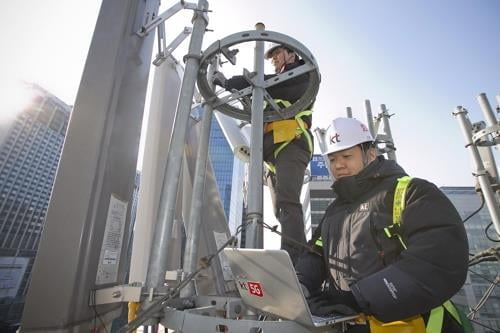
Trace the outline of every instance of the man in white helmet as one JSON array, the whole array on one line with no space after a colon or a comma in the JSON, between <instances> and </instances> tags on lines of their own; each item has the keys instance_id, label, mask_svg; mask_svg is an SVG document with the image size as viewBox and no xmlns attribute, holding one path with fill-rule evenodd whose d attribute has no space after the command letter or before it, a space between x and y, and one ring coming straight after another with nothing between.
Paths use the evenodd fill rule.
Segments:
<instances>
[{"instance_id":1,"label":"man in white helmet","mask_svg":"<svg viewBox=\"0 0 500 333\"><path fill-rule=\"evenodd\" d=\"M287 250L294 264L306 242L304 227L302 208L300 197L305 171L312 156L313 148L313 137L310 131L312 118L312 104L293 118L265 123L264 128L263 151L263 158L268 169L267 178L267 183L271 191L275 215L282 227L282 235L281 248ZM280 107L286 107L300 99L307 89L309 82L309 74L305 73L268 88L267 91ZM265 58L272 61L276 74L265 74L265 80L269 79L279 74L296 68L304 63L293 50L284 45L272 43L265 54ZM228 80L219 72L214 75L214 83L229 90L246 88L250 85L243 76L234 76ZM282 133L276 136L275 133Z\"/></svg>"},{"instance_id":2,"label":"man in white helmet","mask_svg":"<svg viewBox=\"0 0 500 333\"><path fill-rule=\"evenodd\" d=\"M350 325L347 332L383 332L388 328L383 323L398 321L407 321L392 325L393 332L427 332L446 332L468 332L467 321L448 300L460 289L465 280L468 266L468 245L465 230L459 215L453 205L436 186L423 179L410 178L398 164L377 154L373 139L368 129L364 124L353 118L335 118L328 129L326 137L327 143L325 153L330 163L330 169L335 181L332 187L337 197L329 206L310 243L311 249L301 255L296 266L298 277L308 297L311 313L321 315L336 312L347 314L361 312L369 316L366 324Z\"/></svg>"}]
</instances>

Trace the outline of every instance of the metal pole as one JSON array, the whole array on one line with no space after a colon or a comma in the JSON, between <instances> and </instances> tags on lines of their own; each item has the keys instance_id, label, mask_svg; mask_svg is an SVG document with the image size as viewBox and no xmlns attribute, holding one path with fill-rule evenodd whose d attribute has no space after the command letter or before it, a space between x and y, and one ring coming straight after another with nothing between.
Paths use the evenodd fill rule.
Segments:
<instances>
[{"instance_id":1,"label":"metal pole","mask_svg":"<svg viewBox=\"0 0 500 333\"><path fill-rule=\"evenodd\" d=\"M497 125L498 122L489 102L485 93L482 93L478 95L477 99L480 106L483 112L486 121L487 127Z\"/></svg>"},{"instance_id":2,"label":"metal pole","mask_svg":"<svg viewBox=\"0 0 500 333\"><path fill-rule=\"evenodd\" d=\"M348 118L352 118L352 108L350 107L346 107L346 111L347 115Z\"/></svg>"},{"instance_id":3,"label":"metal pole","mask_svg":"<svg viewBox=\"0 0 500 333\"><path fill-rule=\"evenodd\" d=\"M498 235L500 235L500 217L498 201L492 190L490 182L477 148L473 143L471 134L472 128L471 122L466 115L468 113L466 109L458 106L453 114L458 118L466 143L466 148L468 148L471 154L475 170L475 175L478 179L489 212Z\"/></svg>"},{"instance_id":4,"label":"metal pole","mask_svg":"<svg viewBox=\"0 0 500 333\"><path fill-rule=\"evenodd\" d=\"M198 248L200 235L201 213L203 205L203 195L205 191L205 182L209 145L211 126L212 122L213 108L209 105L205 103L201 126L201 132L199 140L199 144L197 154L195 173L193 183L192 200L191 200L189 221L188 225L187 238L185 250L183 272L186 276L190 273L194 272L197 268L197 264ZM182 297L192 296L196 293L194 281L191 281L181 292ZM211 78L214 72L217 70L218 58L215 57L209 69L209 78Z\"/></svg>"},{"instance_id":5,"label":"metal pole","mask_svg":"<svg viewBox=\"0 0 500 333\"><path fill-rule=\"evenodd\" d=\"M376 134L376 132L374 128L374 121L372 113L371 105L370 100L365 100L364 105L365 103L365 107L367 122L368 127L373 138L375 138Z\"/></svg>"},{"instance_id":6,"label":"metal pole","mask_svg":"<svg viewBox=\"0 0 500 333\"><path fill-rule=\"evenodd\" d=\"M254 70L257 74L254 78L256 84L253 88L252 97L252 109L251 120L252 128L250 154L249 181L248 206L247 221L251 221L246 230L246 247L251 248L263 248L263 230L259 222L261 222L263 217L263 102L264 90L263 86L264 78L264 41L256 41L254 55ZM265 26L261 22L255 25L256 30L264 30Z\"/></svg>"},{"instance_id":7,"label":"metal pole","mask_svg":"<svg viewBox=\"0 0 500 333\"><path fill-rule=\"evenodd\" d=\"M146 285L147 289L162 287L164 283L167 266L166 260L167 256L168 242L171 237L172 228L175 212L176 198L180 175L181 166L183 155L183 151L187 128L194 92L194 87L199 67L199 62L203 38L208 21L206 13L208 9L208 2L205 0L198 0L198 7L199 10L195 12L193 20L193 32L190 41L189 49L188 53L185 57L187 60L181 88L177 110L174 122L174 129L167 158L165 177L164 176L160 198L160 204L149 261Z\"/></svg>"},{"instance_id":8,"label":"metal pole","mask_svg":"<svg viewBox=\"0 0 500 333\"><path fill-rule=\"evenodd\" d=\"M389 115L387 110L385 104L381 104L380 106L382 113L382 118L384 126L384 131L386 135L389 145L389 150L387 153L389 159L395 161L396 163L396 157L394 145L394 141L392 135L389 122L390 115ZM386 142L386 146L387 148L387 144Z\"/></svg>"}]
</instances>

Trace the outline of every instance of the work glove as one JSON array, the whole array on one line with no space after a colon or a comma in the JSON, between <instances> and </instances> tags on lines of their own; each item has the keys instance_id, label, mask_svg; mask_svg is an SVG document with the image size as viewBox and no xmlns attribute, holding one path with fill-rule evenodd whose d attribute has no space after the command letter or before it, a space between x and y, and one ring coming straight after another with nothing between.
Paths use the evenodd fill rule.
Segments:
<instances>
[{"instance_id":1,"label":"work glove","mask_svg":"<svg viewBox=\"0 0 500 333\"><path fill-rule=\"evenodd\" d=\"M354 315L362 311L361 310L353 294L349 291L329 290L330 291L325 291L307 298L310 310L313 315L320 316L325 316L333 314L348 315Z\"/></svg>"},{"instance_id":2,"label":"work glove","mask_svg":"<svg viewBox=\"0 0 500 333\"><path fill-rule=\"evenodd\" d=\"M214 72L212 79L213 84L224 88L226 87L226 80L227 80L223 73L219 72Z\"/></svg>"}]
</instances>

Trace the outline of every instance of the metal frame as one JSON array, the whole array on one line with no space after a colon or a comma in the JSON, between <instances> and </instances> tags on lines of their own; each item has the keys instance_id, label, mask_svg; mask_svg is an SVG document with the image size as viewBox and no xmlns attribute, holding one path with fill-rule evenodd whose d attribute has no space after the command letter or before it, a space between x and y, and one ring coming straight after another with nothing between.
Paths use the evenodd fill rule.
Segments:
<instances>
[{"instance_id":1,"label":"metal frame","mask_svg":"<svg viewBox=\"0 0 500 333\"><path fill-rule=\"evenodd\" d=\"M263 136L264 111L264 98L269 98L263 86L264 80L264 41L255 41L254 64L255 75L252 88L251 123L255 125L251 127L250 154L249 177L248 206L248 210L245 222L252 222L247 226L246 239L246 247L253 248L263 248L263 229L261 223L263 220ZM257 23L256 28L258 33L262 33L266 27L261 23Z\"/></svg>"},{"instance_id":2,"label":"metal frame","mask_svg":"<svg viewBox=\"0 0 500 333\"><path fill-rule=\"evenodd\" d=\"M211 297L209 298L198 298L197 301L202 301L199 307L189 310L180 311L170 308L166 308L164 314L161 324L167 328L185 333L199 333L202 326L204 332L238 332L242 333L273 332L282 333L289 332L294 333L325 332L340 332L339 325L319 328L303 326L294 321L277 319L262 321L257 320L258 315L248 311L238 298L231 298ZM229 313L234 317L230 319L215 316L218 313L224 312ZM238 313L235 313L234 309L239 306L243 309ZM245 318L255 318L253 319L236 319L236 316Z\"/></svg>"},{"instance_id":3,"label":"metal frame","mask_svg":"<svg viewBox=\"0 0 500 333\"><path fill-rule=\"evenodd\" d=\"M200 234L200 225L202 218L202 211L206 172L207 166L210 135L213 113L213 108L209 105L205 105L202 117L201 132L199 140L199 144L197 154L193 188L187 232L187 237L185 249L183 271L185 275L196 271L198 250ZM194 281L191 281L185 289L181 291L181 296L185 297L194 295L196 291ZM218 69L218 58L214 58L210 70L210 76Z\"/></svg>"},{"instance_id":4,"label":"metal frame","mask_svg":"<svg viewBox=\"0 0 500 333\"><path fill-rule=\"evenodd\" d=\"M165 11L154 18L149 22L141 27L136 33L138 36L143 37L147 36L150 32L163 23L178 12L183 9L199 10L197 4L193 3L186 2L182 0L175 4Z\"/></svg>"},{"instance_id":5,"label":"metal frame","mask_svg":"<svg viewBox=\"0 0 500 333\"><path fill-rule=\"evenodd\" d=\"M222 332L226 329L253 333L261 331L286 332L337 332L335 327L312 328L303 326L293 321L274 320L270 321L259 321L257 314L246 308L239 298L198 296L193 298L197 308L179 311L168 307L183 301L165 285L168 242L172 232L184 146L197 75L203 74L205 86L210 89L206 75L208 63L214 61L219 53L234 61L234 53L229 50L230 46L252 40L256 41L254 73L244 73L252 86L245 91L214 104L211 98L207 100L198 150L190 218L188 240L185 256L184 274L192 271L196 264L198 242L205 182L209 135L213 108L217 106L220 110L230 106L224 103L252 94L252 113L245 109L254 124L261 124L271 120L291 117L313 102L319 88L320 75L314 58L303 45L288 36L273 32L265 32L263 24L256 25L257 31L234 34L225 39L226 44L210 47L202 58L201 46L208 21L208 0L199 0L197 5L181 1L160 15L148 14L147 19L148 23L137 29L142 23L135 24L133 38L142 37L147 43L140 50L150 55L153 43L150 32L158 28L158 45L159 53L152 64L159 66L183 40L192 32L188 53L185 57L186 65L165 170L145 285L119 285L91 291L90 298L80 297L83 302L88 302L86 310L99 305L142 300L144 312L140 322L152 325L161 321L166 327L179 329L185 332L199 332L201 327L213 326L213 332ZM249 227L247 237L256 241L246 241L258 247L257 221L262 220L262 126L252 126L250 175L251 181L248 218L255 222ZM292 71L279 75L271 80L264 81L264 41L279 42L296 51L307 63ZM288 108L280 110L265 89L304 73L310 73L310 83L303 97ZM183 8L194 9L193 28L186 28L166 47L164 21ZM263 115L264 98L275 108L270 114ZM116 315L113 306L105 315L105 321ZM185 295L193 295L196 289L192 286L185 291ZM179 282L179 290L188 284L189 278ZM136 95L128 94L129 98L119 100L119 105ZM134 75L137 70L129 72L126 76L145 77ZM224 285L216 291L223 293ZM145 90L135 94L144 96ZM132 326L126 325L122 330L127 330ZM192 273L190 279L197 277ZM223 313L225 318L218 317Z\"/></svg>"},{"instance_id":6,"label":"metal frame","mask_svg":"<svg viewBox=\"0 0 500 333\"><path fill-rule=\"evenodd\" d=\"M385 144L385 148L379 148L379 153L384 154L382 153L387 153L388 159L395 161L397 161L395 151L396 150L393 139L389 121L389 118L395 114L389 114L385 104L380 104L381 113L375 117L376 123L374 131L376 135L374 138L377 142L378 139L380 142ZM378 134L381 121L383 124L384 134ZM367 110L367 116L368 114L368 108Z\"/></svg>"},{"instance_id":7,"label":"metal frame","mask_svg":"<svg viewBox=\"0 0 500 333\"><path fill-rule=\"evenodd\" d=\"M375 138L376 134L375 128L374 125L374 119L372 113L371 105L370 100L368 100L368 99L364 101L364 104L367 122L368 127L373 138Z\"/></svg>"},{"instance_id":8,"label":"metal frame","mask_svg":"<svg viewBox=\"0 0 500 333\"><path fill-rule=\"evenodd\" d=\"M156 57L153 61L154 66L160 66L172 53L192 32L192 27L185 27L171 43L167 47L165 36L165 30L164 21L159 25L158 32L158 53Z\"/></svg>"},{"instance_id":9,"label":"metal frame","mask_svg":"<svg viewBox=\"0 0 500 333\"><path fill-rule=\"evenodd\" d=\"M125 285L120 285L112 287L96 290L91 292L89 303L89 306L92 306L120 302L138 302L140 301L142 289L141 286Z\"/></svg>"},{"instance_id":10,"label":"metal frame","mask_svg":"<svg viewBox=\"0 0 500 333\"><path fill-rule=\"evenodd\" d=\"M139 141L154 39L153 35L143 39L134 34L139 27L157 13L159 4L158 0L109 0L102 2L67 132L47 212L45 225L33 270L21 324L21 331L42 332L74 332L91 330L95 313L99 313L103 323L109 323L122 312L121 304L116 303L89 307L89 297L94 290L125 283L126 277L128 243L126 238L131 226L130 222L132 195L134 190ZM104 233L112 223L119 235L116 249L108 243ZM115 260L104 265L100 257L107 250L112 250Z\"/></svg>"},{"instance_id":11,"label":"metal frame","mask_svg":"<svg viewBox=\"0 0 500 333\"><path fill-rule=\"evenodd\" d=\"M195 12L193 23L193 30L186 62L186 66L181 88L177 110L174 122L174 129L167 158L166 169L160 197L160 204L149 261L146 283L146 288L162 289L167 269L167 259L168 240L172 232L175 212L175 207L178 189L184 144L186 137L186 133L192 102L196 77L199 67L199 61L204 33L208 22L208 18L205 13L208 9L208 2L205 0L199 0L198 5L199 10Z\"/></svg>"},{"instance_id":12,"label":"metal frame","mask_svg":"<svg viewBox=\"0 0 500 333\"><path fill-rule=\"evenodd\" d=\"M200 63L200 70L198 76L198 85L200 92L207 102L219 111L237 119L251 121L251 109L245 105L242 109L229 105L228 103L249 95L253 92L254 87L256 87L255 83L249 76L247 72L247 77L251 80L252 85L242 90L233 92L229 95L220 99L210 87L207 77L207 68L211 58L220 53L224 54L229 61L234 62L235 49L229 50L230 47L242 43L254 41L259 42L267 41L272 42L279 43L296 52L306 63L294 69L278 75L268 80L263 81L259 87L265 89L282 82L305 73L309 73L309 85L304 94L301 98L289 107L281 109L266 110L263 118L264 122L268 122L276 120L289 118L303 110L313 102L319 89L320 77L318 66L314 57L310 51L302 44L296 40L286 35L272 31L260 30L251 30L233 34L215 42L206 49ZM269 96L265 94L264 98L270 103L272 99Z\"/></svg>"},{"instance_id":13,"label":"metal frame","mask_svg":"<svg viewBox=\"0 0 500 333\"><path fill-rule=\"evenodd\" d=\"M465 146L470 152L474 167L473 174L476 177L479 184L495 229L498 235L500 235L500 210L498 197L498 193L494 193L490 179L489 174L485 168L484 164L478 149L478 140L484 136L476 136L476 141L473 140L472 129L472 124L467 116L468 112L464 107L458 106L453 114L458 120L463 133L466 145ZM482 93L478 98L481 106L486 116L487 121L492 122L492 119L496 119L490 107L488 102L483 100L487 97ZM491 126L486 128L486 130L495 128L496 123ZM484 130L482 130L477 133L484 132ZM495 142L498 137L495 137Z\"/></svg>"}]
</instances>

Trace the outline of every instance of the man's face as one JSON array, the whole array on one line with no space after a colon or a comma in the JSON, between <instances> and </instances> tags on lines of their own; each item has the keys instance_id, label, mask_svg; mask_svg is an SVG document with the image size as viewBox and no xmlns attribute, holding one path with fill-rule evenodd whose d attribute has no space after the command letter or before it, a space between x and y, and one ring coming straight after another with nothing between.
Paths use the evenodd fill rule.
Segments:
<instances>
[{"instance_id":1,"label":"man's face","mask_svg":"<svg viewBox=\"0 0 500 333\"><path fill-rule=\"evenodd\" d=\"M277 73L281 73L281 72L286 64L291 63L293 62L295 58L295 54L294 52L290 52L287 50L283 48L280 47L276 49L271 53L271 61L275 69L276 74Z\"/></svg>"},{"instance_id":2,"label":"man's face","mask_svg":"<svg viewBox=\"0 0 500 333\"><path fill-rule=\"evenodd\" d=\"M357 146L330 154L328 156L330 163L330 169L335 179L339 179L343 177L356 175L364 168L363 159L363 152L360 146L358 144ZM376 154L374 149L368 149L367 153L367 162L369 163L376 158Z\"/></svg>"}]
</instances>

